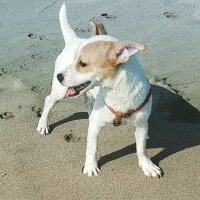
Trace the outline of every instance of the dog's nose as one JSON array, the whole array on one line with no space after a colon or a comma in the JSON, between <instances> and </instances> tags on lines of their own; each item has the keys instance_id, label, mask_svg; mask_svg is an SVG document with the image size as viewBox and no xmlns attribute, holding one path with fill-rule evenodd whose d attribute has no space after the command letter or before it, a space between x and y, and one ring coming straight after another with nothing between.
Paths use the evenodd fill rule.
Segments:
<instances>
[{"instance_id":1,"label":"dog's nose","mask_svg":"<svg viewBox=\"0 0 200 200\"><path fill-rule=\"evenodd\" d=\"M63 73L59 73L58 75L57 73L57 78L59 82L62 82L64 78L64 77Z\"/></svg>"}]
</instances>

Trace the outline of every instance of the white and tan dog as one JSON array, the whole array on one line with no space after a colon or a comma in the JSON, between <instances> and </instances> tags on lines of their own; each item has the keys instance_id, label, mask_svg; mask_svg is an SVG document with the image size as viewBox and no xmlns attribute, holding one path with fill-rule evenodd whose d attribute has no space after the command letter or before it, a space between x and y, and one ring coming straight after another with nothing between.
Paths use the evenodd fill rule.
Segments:
<instances>
[{"instance_id":1,"label":"white and tan dog","mask_svg":"<svg viewBox=\"0 0 200 200\"><path fill-rule=\"evenodd\" d=\"M138 52L146 49L144 44L131 41L119 41L115 38L107 35L99 35L86 39L82 39L76 36L76 35L68 23L66 13L66 8L64 3L60 11L59 17L62 31L66 45L62 52L58 57L56 62L51 94L46 97L44 109L40 120L37 129L40 133L45 135L49 133L49 129L47 121L48 114L55 102L62 99L66 96L71 97L77 97L86 92L89 99L89 123L85 166L82 172L88 176L97 175L99 170L97 164L96 157L97 137L102 127L107 123L113 123L119 126L122 120L127 120L135 125L135 129L136 145L139 164L145 175L152 177L161 177L161 169L152 163L146 152L146 141L148 129L148 119L151 112L152 101L150 85L141 66L134 55Z\"/></svg>"}]
</instances>

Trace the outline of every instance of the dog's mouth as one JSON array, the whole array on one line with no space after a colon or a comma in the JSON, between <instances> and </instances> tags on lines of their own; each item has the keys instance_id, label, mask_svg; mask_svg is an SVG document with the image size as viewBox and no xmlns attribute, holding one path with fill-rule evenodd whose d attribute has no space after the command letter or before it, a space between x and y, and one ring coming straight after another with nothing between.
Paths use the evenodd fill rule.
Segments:
<instances>
[{"instance_id":1,"label":"dog's mouth","mask_svg":"<svg viewBox=\"0 0 200 200\"><path fill-rule=\"evenodd\" d=\"M68 88L66 92L66 95L69 97L74 97L79 95L81 91L88 87L91 83L91 81L90 81L83 83L77 86L71 87Z\"/></svg>"}]
</instances>

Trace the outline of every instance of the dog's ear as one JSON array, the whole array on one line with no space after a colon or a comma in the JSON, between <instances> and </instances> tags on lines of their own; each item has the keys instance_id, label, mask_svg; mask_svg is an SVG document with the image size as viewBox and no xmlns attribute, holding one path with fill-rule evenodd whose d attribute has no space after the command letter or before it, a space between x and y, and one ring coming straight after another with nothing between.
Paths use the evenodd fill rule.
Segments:
<instances>
[{"instance_id":1,"label":"dog's ear","mask_svg":"<svg viewBox=\"0 0 200 200\"><path fill-rule=\"evenodd\" d=\"M92 34L92 36L99 35L107 35L107 33L103 24L101 23L96 23L95 21L91 20L90 23Z\"/></svg>"},{"instance_id":2,"label":"dog's ear","mask_svg":"<svg viewBox=\"0 0 200 200\"><path fill-rule=\"evenodd\" d=\"M120 64L125 63L129 60L130 56L134 55L135 54L139 51L144 51L146 48L145 44L131 41L124 41L120 42L116 42L114 46L114 49L116 57L117 57L115 63L116 61L116 65Z\"/></svg>"}]
</instances>

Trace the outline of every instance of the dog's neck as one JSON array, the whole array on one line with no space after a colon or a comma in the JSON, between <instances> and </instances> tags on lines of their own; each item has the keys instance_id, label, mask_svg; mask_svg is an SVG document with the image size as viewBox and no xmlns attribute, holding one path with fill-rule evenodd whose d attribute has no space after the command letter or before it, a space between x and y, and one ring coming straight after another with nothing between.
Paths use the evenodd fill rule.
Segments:
<instances>
[{"instance_id":1,"label":"dog's neck","mask_svg":"<svg viewBox=\"0 0 200 200\"><path fill-rule=\"evenodd\" d=\"M118 71L113 80L105 80L103 83L101 88L103 97L106 104L118 111L125 112L131 109L136 108L143 102L146 96L149 91L150 85L148 81L145 76L144 72L142 68L138 62L135 56L132 56L128 62L120 66L119 67Z\"/></svg>"}]
</instances>

